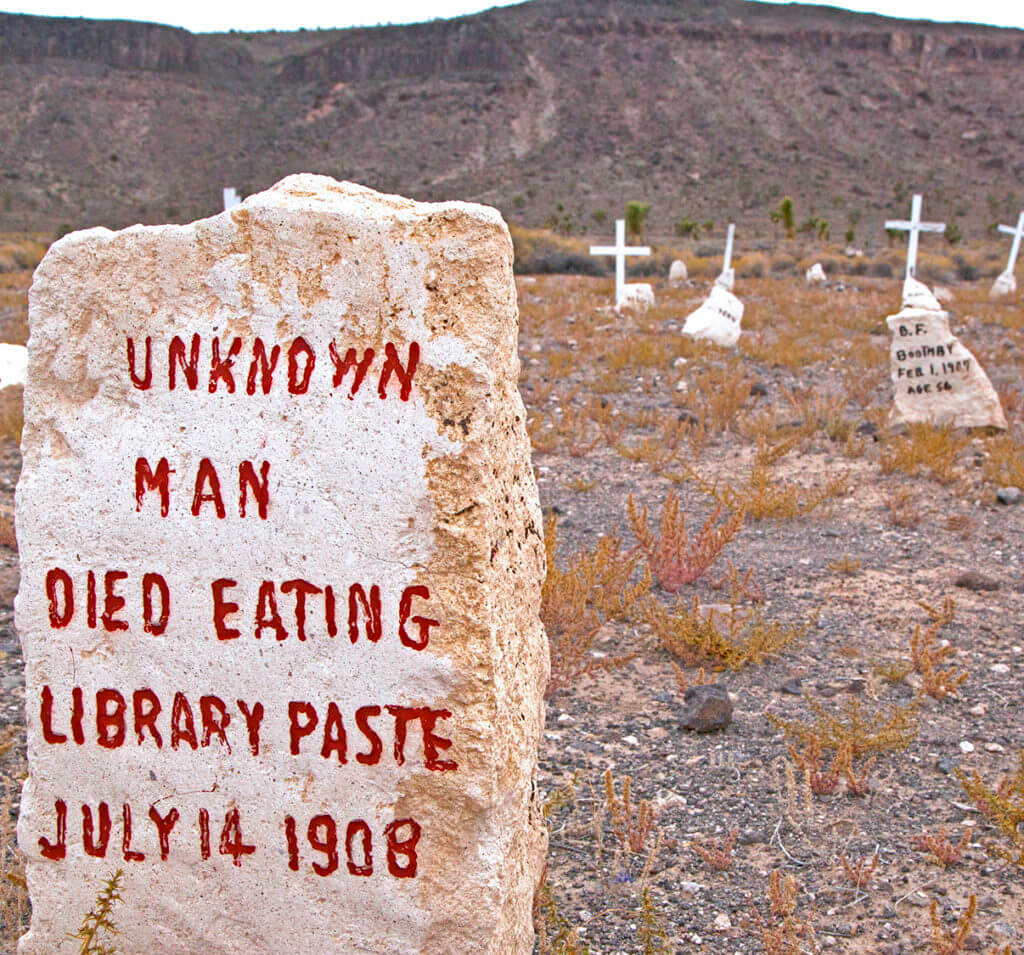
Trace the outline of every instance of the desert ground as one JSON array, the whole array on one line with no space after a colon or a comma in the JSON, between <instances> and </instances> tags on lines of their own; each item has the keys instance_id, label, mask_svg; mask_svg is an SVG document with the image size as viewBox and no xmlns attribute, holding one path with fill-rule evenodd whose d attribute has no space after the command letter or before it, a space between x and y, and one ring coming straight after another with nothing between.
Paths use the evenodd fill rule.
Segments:
<instances>
[{"instance_id":1,"label":"desert ground","mask_svg":"<svg viewBox=\"0 0 1024 955\"><path fill-rule=\"evenodd\" d=\"M681 335L682 320L704 297L712 274L691 260L692 284L676 289L654 276L657 305L642 315L616 316L609 277L519 275L521 379L552 563L542 609L553 652L540 770L550 842L546 878L537 902L538 952L879 953L1024 952L1024 503L1001 504L999 489L1024 486L1024 295L990 302L990 278L962 280L965 268L945 274L952 328L983 364L1001 397L1010 427L1006 434L890 425L887 315L899 310L899 270L870 269L809 289L796 251L788 268L738 261L736 293L746 304L743 336L733 352L695 343ZM5 794L0 881L2 951L11 952L28 916L13 828L25 768L21 660L11 604L19 581L12 501L19 468L20 395L6 391L0 409L0 760ZM0 340L24 341L31 263L10 254L0 278ZM733 706L729 725L703 733L685 727L702 683L724 687Z\"/></svg>"}]
</instances>

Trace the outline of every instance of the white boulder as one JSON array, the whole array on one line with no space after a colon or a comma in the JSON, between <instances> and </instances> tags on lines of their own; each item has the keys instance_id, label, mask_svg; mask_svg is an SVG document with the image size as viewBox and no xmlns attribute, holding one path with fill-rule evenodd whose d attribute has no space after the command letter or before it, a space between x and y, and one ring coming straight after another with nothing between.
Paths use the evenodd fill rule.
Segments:
<instances>
[{"instance_id":1,"label":"white boulder","mask_svg":"<svg viewBox=\"0 0 1024 955\"><path fill-rule=\"evenodd\" d=\"M941 312L941 305L928 286L912 277L908 276L905 280L903 288L902 303L904 309L913 308Z\"/></svg>"},{"instance_id":2,"label":"white boulder","mask_svg":"<svg viewBox=\"0 0 1024 955\"><path fill-rule=\"evenodd\" d=\"M808 285L819 285L827 283L827 276L821 263L814 263L805 273L805 278Z\"/></svg>"},{"instance_id":3,"label":"white boulder","mask_svg":"<svg viewBox=\"0 0 1024 955\"><path fill-rule=\"evenodd\" d=\"M677 259L671 263L668 279L670 286L680 287L688 282L688 270L684 261Z\"/></svg>"},{"instance_id":4,"label":"white boulder","mask_svg":"<svg viewBox=\"0 0 1024 955\"><path fill-rule=\"evenodd\" d=\"M0 342L0 389L24 384L28 358L25 346Z\"/></svg>"},{"instance_id":5,"label":"white boulder","mask_svg":"<svg viewBox=\"0 0 1024 955\"><path fill-rule=\"evenodd\" d=\"M920 422L937 426L1006 428L1006 421L998 396L986 374L975 357L950 330L947 312L936 309L904 307L900 312L887 318L886 322L893 335L890 356L891 377L894 389L894 407L891 417L893 421Z\"/></svg>"},{"instance_id":6,"label":"white boulder","mask_svg":"<svg viewBox=\"0 0 1024 955\"><path fill-rule=\"evenodd\" d=\"M996 278L990 291L990 297L995 298L1000 298L1015 294L1017 287L1015 276L1011 272L1005 271Z\"/></svg>"},{"instance_id":7,"label":"white boulder","mask_svg":"<svg viewBox=\"0 0 1024 955\"><path fill-rule=\"evenodd\" d=\"M642 315L651 307L655 306L655 296L652 286L648 283L628 283L623 286L622 300L615 310L620 313L628 311Z\"/></svg>"},{"instance_id":8,"label":"white boulder","mask_svg":"<svg viewBox=\"0 0 1024 955\"><path fill-rule=\"evenodd\" d=\"M682 332L698 340L709 340L723 347L734 347L741 333L741 323L744 307L740 300L723 286L716 284L712 288L708 297L700 307L687 316Z\"/></svg>"}]
</instances>

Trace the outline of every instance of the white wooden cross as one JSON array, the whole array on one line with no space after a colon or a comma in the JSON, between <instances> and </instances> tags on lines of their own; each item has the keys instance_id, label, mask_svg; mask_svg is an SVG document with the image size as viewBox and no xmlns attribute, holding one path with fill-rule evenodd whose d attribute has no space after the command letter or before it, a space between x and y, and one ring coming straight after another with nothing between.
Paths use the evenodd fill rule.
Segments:
<instances>
[{"instance_id":1,"label":"white wooden cross","mask_svg":"<svg viewBox=\"0 0 1024 955\"><path fill-rule=\"evenodd\" d=\"M730 223L728 227L726 244L722 271L725 273L731 268L731 261L734 243L735 227L734 223Z\"/></svg>"},{"instance_id":2,"label":"white wooden cross","mask_svg":"<svg viewBox=\"0 0 1024 955\"><path fill-rule=\"evenodd\" d=\"M616 219L615 246L590 246L590 255L611 255L615 256L616 269L615 274L615 299L617 308L623 304L625 284L625 259L626 255L639 256L646 256L651 254L651 247L626 247L625 242L625 219Z\"/></svg>"},{"instance_id":3,"label":"white wooden cross","mask_svg":"<svg viewBox=\"0 0 1024 955\"><path fill-rule=\"evenodd\" d=\"M1022 211L1019 216L1018 222L1016 228L1004 225L998 225L998 231L1013 236L1013 241L1006 269L1005 274L1013 274L1020 249L1022 237L1024 239L1024 211Z\"/></svg>"},{"instance_id":4,"label":"white wooden cross","mask_svg":"<svg viewBox=\"0 0 1024 955\"><path fill-rule=\"evenodd\" d=\"M912 211L910 220L889 220L885 222L885 229L890 230L908 231L909 235L907 257L906 278L915 278L916 268L919 232L943 232L946 227L945 223L921 222L922 198L921 194L914 194L912 201Z\"/></svg>"},{"instance_id":5,"label":"white wooden cross","mask_svg":"<svg viewBox=\"0 0 1024 955\"><path fill-rule=\"evenodd\" d=\"M224 211L226 211L241 204L242 200L238 193L234 187L224 187L222 191Z\"/></svg>"}]
</instances>

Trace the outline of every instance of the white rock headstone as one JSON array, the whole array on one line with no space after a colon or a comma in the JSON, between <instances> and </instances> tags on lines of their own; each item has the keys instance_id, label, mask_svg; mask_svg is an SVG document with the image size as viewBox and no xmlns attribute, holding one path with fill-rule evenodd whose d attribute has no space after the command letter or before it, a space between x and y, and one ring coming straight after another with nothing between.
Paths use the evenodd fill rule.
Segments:
<instances>
[{"instance_id":1,"label":"white rock headstone","mask_svg":"<svg viewBox=\"0 0 1024 955\"><path fill-rule=\"evenodd\" d=\"M744 308L743 303L729 291L716 283L712 288L710 294L700 307L688 315L682 329L683 333L699 340L709 340L723 347L733 347L739 339Z\"/></svg>"},{"instance_id":2,"label":"white rock headstone","mask_svg":"<svg viewBox=\"0 0 1024 955\"><path fill-rule=\"evenodd\" d=\"M948 314L939 308L907 303L908 295L905 287L904 306L900 312L886 318L887 324L893 335L890 354L891 375L894 391L893 421L928 423L937 426L1006 428L1006 422L997 393L975 357L950 331ZM909 298L917 303L927 300L919 289L911 288Z\"/></svg>"},{"instance_id":3,"label":"white rock headstone","mask_svg":"<svg viewBox=\"0 0 1024 955\"><path fill-rule=\"evenodd\" d=\"M645 314L647 310L655 305L655 296L652 286L648 283L627 283L623 288L622 300L616 309L620 314L627 311L640 315Z\"/></svg>"},{"instance_id":4,"label":"white rock headstone","mask_svg":"<svg viewBox=\"0 0 1024 955\"><path fill-rule=\"evenodd\" d=\"M31 294L31 340L17 513L22 577L15 612L25 657L29 771L18 824L33 912L20 955L78 952L75 933L105 878L123 869L113 945L125 953L529 953L533 943L531 907L547 840L533 784L549 655L538 615L544 563L540 513L517 383L517 316L510 235L496 210L462 203L422 204L314 175L292 176L230 213L186 225L77 232L54 244L37 271Z\"/></svg>"},{"instance_id":5,"label":"white rock headstone","mask_svg":"<svg viewBox=\"0 0 1024 955\"><path fill-rule=\"evenodd\" d=\"M0 389L24 384L28 360L27 349L22 345L6 343L0 343Z\"/></svg>"},{"instance_id":6,"label":"white rock headstone","mask_svg":"<svg viewBox=\"0 0 1024 955\"><path fill-rule=\"evenodd\" d=\"M933 311L941 311L941 306L937 298L927 285L911 277L907 277L904 282L902 293L902 308L918 308Z\"/></svg>"},{"instance_id":7,"label":"white rock headstone","mask_svg":"<svg viewBox=\"0 0 1024 955\"><path fill-rule=\"evenodd\" d=\"M1017 284L1014 274L1007 272L1003 272L996 278L990 291L991 298L1000 298L1015 294L1017 289Z\"/></svg>"},{"instance_id":8,"label":"white rock headstone","mask_svg":"<svg viewBox=\"0 0 1024 955\"><path fill-rule=\"evenodd\" d=\"M688 270L684 260L676 259L671 264L668 279L670 286L679 287L685 285L688 281Z\"/></svg>"},{"instance_id":9,"label":"white rock headstone","mask_svg":"<svg viewBox=\"0 0 1024 955\"><path fill-rule=\"evenodd\" d=\"M805 271L805 279L808 285L813 285L827 284L827 276L821 263L815 263Z\"/></svg>"}]
</instances>

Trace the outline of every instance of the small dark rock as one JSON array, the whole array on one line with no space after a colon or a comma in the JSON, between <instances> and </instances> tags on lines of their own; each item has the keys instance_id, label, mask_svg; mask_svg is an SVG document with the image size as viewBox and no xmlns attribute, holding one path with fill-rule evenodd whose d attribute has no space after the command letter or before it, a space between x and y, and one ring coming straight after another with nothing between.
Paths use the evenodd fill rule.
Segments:
<instances>
[{"instance_id":1,"label":"small dark rock","mask_svg":"<svg viewBox=\"0 0 1024 955\"><path fill-rule=\"evenodd\" d=\"M673 703L676 699L675 695L667 691L662 691L657 693L656 693L654 697L657 701L665 703Z\"/></svg>"},{"instance_id":2,"label":"small dark rock","mask_svg":"<svg viewBox=\"0 0 1024 955\"><path fill-rule=\"evenodd\" d=\"M790 695L801 696L803 692L802 687L802 677L792 677L783 683L780 688L781 692Z\"/></svg>"},{"instance_id":3,"label":"small dark rock","mask_svg":"<svg viewBox=\"0 0 1024 955\"><path fill-rule=\"evenodd\" d=\"M876 438L879 432L879 428L874 422L868 421L863 421L856 429L856 435L869 436Z\"/></svg>"},{"instance_id":4,"label":"small dark rock","mask_svg":"<svg viewBox=\"0 0 1024 955\"><path fill-rule=\"evenodd\" d=\"M951 775L956 767L956 762L948 757L943 757L936 761L936 768L946 775Z\"/></svg>"},{"instance_id":5,"label":"small dark rock","mask_svg":"<svg viewBox=\"0 0 1024 955\"><path fill-rule=\"evenodd\" d=\"M762 382L756 381L751 385L750 392L751 396L758 396L763 397L768 395L768 387Z\"/></svg>"},{"instance_id":6,"label":"small dark rock","mask_svg":"<svg viewBox=\"0 0 1024 955\"><path fill-rule=\"evenodd\" d=\"M1011 486L1000 488L997 492L996 496L998 503L1006 505L1016 505L1021 501L1022 495L1021 489Z\"/></svg>"},{"instance_id":7,"label":"small dark rock","mask_svg":"<svg viewBox=\"0 0 1024 955\"><path fill-rule=\"evenodd\" d=\"M686 424L697 425L700 423L698 416L688 409L683 409L678 416L678 421Z\"/></svg>"},{"instance_id":8,"label":"small dark rock","mask_svg":"<svg viewBox=\"0 0 1024 955\"><path fill-rule=\"evenodd\" d=\"M731 723L733 707L726 688L722 684L695 685L685 691L682 724L685 729L701 733L705 733L726 728Z\"/></svg>"},{"instance_id":9,"label":"small dark rock","mask_svg":"<svg viewBox=\"0 0 1024 955\"><path fill-rule=\"evenodd\" d=\"M982 947L982 942L979 936L972 933L967 936L962 942L962 946L965 951L979 951Z\"/></svg>"},{"instance_id":10,"label":"small dark rock","mask_svg":"<svg viewBox=\"0 0 1024 955\"><path fill-rule=\"evenodd\" d=\"M957 587L974 591L997 591L1000 586L999 582L983 575L975 571L967 571L960 574L954 581L954 585Z\"/></svg>"}]
</instances>

